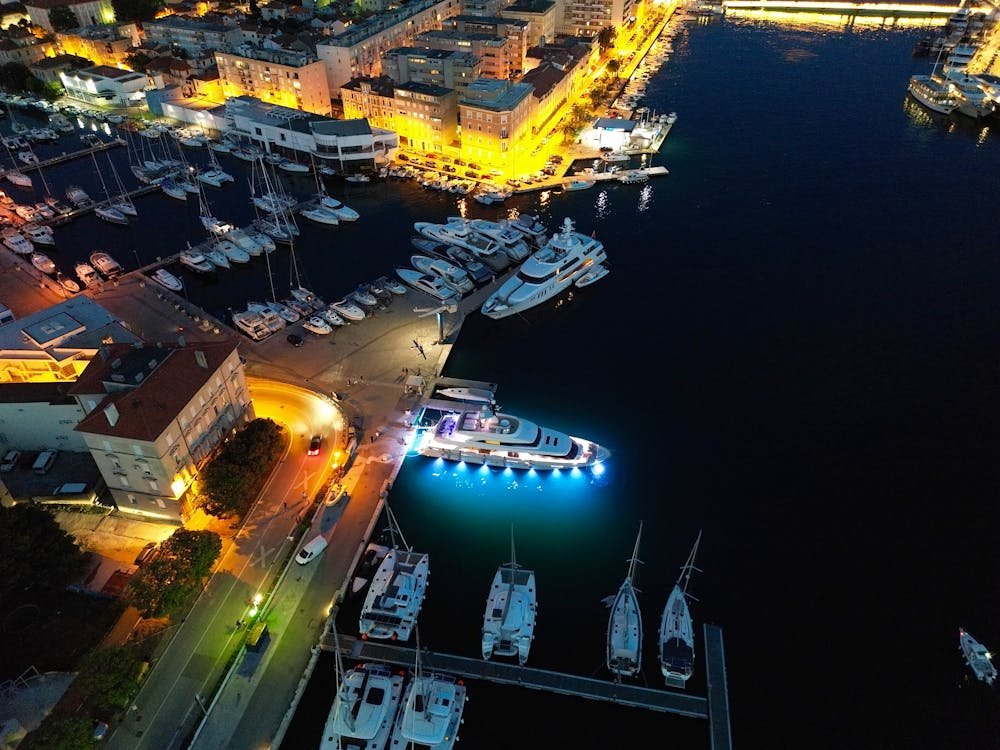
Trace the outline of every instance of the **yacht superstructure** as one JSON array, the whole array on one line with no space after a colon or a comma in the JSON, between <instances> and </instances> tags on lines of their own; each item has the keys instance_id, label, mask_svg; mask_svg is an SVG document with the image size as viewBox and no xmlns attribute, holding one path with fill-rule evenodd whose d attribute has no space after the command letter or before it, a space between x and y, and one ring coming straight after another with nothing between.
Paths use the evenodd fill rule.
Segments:
<instances>
[{"instance_id":1,"label":"yacht superstructure","mask_svg":"<svg viewBox=\"0 0 1000 750\"><path fill-rule=\"evenodd\" d=\"M395 546L385 555L371 583L359 618L359 630L362 638L390 639L403 642L409 639L416 622L425 595L429 574L429 554Z\"/></svg>"}]
</instances>

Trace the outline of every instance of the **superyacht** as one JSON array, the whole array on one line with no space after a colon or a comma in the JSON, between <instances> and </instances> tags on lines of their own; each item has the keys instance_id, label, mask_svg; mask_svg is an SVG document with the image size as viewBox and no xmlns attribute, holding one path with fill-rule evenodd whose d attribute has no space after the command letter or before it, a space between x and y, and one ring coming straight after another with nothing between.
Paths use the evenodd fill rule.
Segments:
<instances>
[{"instance_id":1,"label":"superyacht","mask_svg":"<svg viewBox=\"0 0 1000 750\"><path fill-rule=\"evenodd\" d=\"M595 265L607 259L603 244L593 237L574 231L574 224L568 216L564 221L562 231L536 251L524 262L516 274L509 279L482 304L481 312L491 318L498 319L521 312L552 298L573 285L578 278L588 272Z\"/></svg>"}]
</instances>

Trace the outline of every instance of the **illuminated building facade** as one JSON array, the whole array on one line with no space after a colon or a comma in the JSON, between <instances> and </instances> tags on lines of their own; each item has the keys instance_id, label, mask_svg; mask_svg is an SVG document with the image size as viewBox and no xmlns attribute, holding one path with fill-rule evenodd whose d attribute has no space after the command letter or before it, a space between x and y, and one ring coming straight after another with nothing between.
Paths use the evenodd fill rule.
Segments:
<instances>
[{"instance_id":1,"label":"illuminated building facade","mask_svg":"<svg viewBox=\"0 0 1000 750\"><path fill-rule=\"evenodd\" d=\"M423 46L434 49L467 52L479 58L482 75L492 78L509 79L515 75L514 71L523 69L523 56L519 55L517 42L513 39L500 37L485 33L462 32L449 29L429 31L418 36L415 41L416 46Z\"/></svg>"},{"instance_id":2,"label":"illuminated building facade","mask_svg":"<svg viewBox=\"0 0 1000 750\"><path fill-rule=\"evenodd\" d=\"M25 0L24 6L31 23L53 33L54 29L49 19L49 11L58 7L67 7L73 12L81 26L88 26L113 23L115 19L114 11L111 0Z\"/></svg>"},{"instance_id":3,"label":"illuminated building facade","mask_svg":"<svg viewBox=\"0 0 1000 750\"><path fill-rule=\"evenodd\" d=\"M325 64L314 56L300 52L262 48L249 48L243 46L240 54L217 52L215 56L218 68L221 89L226 98L248 95L272 104L328 116L332 112L330 92L327 81Z\"/></svg>"},{"instance_id":4,"label":"illuminated building facade","mask_svg":"<svg viewBox=\"0 0 1000 750\"><path fill-rule=\"evenodd\" d=\"M61 54L53 57L46 57L29 66L29 70L38 79L47 83L55 83L61 85L60 74L71 70L93 66L93 61L72 55Z\"/></svg>"},{"instance_id":5,"label":"illuminated building facade","mask_svg":"<svg viewBox=\"0 0 1000 750\"><path fill-rule=\"evenodd\" d=\"M567 102L572 93L572 75L567 71L547 62L535 68L528 73L520 80L531 85L533 89L532 96L534 100L532 131L535 135L540 132L547 126L563 104Z\"/></svg>"},{"instance_id":6,"label":"illuminated building facade","mask_svg":"<svg viewBox=\"0 0 1000 750\"><path fill-rule=\"evenodd\" d=\"M144 102L143 92L148 82L144 74L107 66L98 65L88 68L60 73L60 81L68 96L89 103L107 106L137 106Z\"/></svg>"},{"instance_id":7,"label":"illuminated building facade","mask_svg":"<svg viewBox=\"0 0 1000 750\"><path fill-rule=\"evenodd\" d=\"M550 0L520 0L502 10L503 18L519 19L528 23L528 47L534 46L552 41L555 37L557 13L561 10L561 6Z\"/></svg>"},{"instance_id":8,"label":"illuminated building facade","mask_svg":"<svg viewBox=\"0 0 1000 750\"><path fill-rule=\"evenodd\" d=\"M182 48L193 57L202 57L211 52L228 50L243 39L240 29L234 26L227 26L220 22L203 18L192 18L175 15L171 15L143 23L143 27L146 43L173 45Z\"/></svg>"},{"instance_id":9,"label":"illuminated building facade","mask_svg":"<svg viewBox=\"0 0 1000 750\"><path fill-rule=\"evenodd\" d=\"M316 45L317 54L326 66L328 83L333 91L340 91L342 86L354 78L376 76L381 75L381 56L390 49L410 44L416 35L429 30L440 28L443 21L459 12L461 5L460 0L412 0L408 3L376 15L362 22L350 25L344 32Z\"/></svg>"},{"instance_id":10,"label":"illuminated building facade","mask_svg":"<svg viewBox=\"0 0 1000 750\"><path fill-rule=\"evenodd\" d=\"M462 97L467 86L481 76L481 67L479 59L471 53L448 50L440 50L411 47L401 47L389 51L383 56L382 65L383 73L398 83L414 82L434 85L455 90Z\"/></svg>"},{"instance_id":11,"label":"illuminated building facade","mask_svg":"<svg viewBox=\"0 0 1000 750\"><path fill-rule=\"evenodd\" d=\"M87 414L74 429L82 436L120 511L175 524L182 522L181 498L195 477L201 464L227 435L253 417L253 409L235 341L202 343L171 348L159 346L111 347L101 351L70 390Z\"/></svg>"},{"instance_id":12,"label":"illuminated building facade","mask_svg":"<svg viewBox=\"0 0 1000 750\"><path fill-rule=\"evenodd\" d=\"M366 118L375 125L397 132L400 146L440 153L455 143L457 134L457 111L458 93L452 89L419 82L396 83L384 77L377 79L357 79L344 86L341 93L345 117Z\"/></svg>"},{"instance_id":13,"label":"illuminated building facade","mask_svg":"<svg viewBox=\"0 0 1000 750\"><path fill-rule=\"evenodd\" d=\"M524 59L529 46L530 26L529 22L515 18L488 17L461 15L447 20L443 25L443 29L469 34L483 34L510 40L511 44L506 47L508 57L509 77L515 77L524 73ZM485 72L484 75L492 75Z\"/></svg>"},{"instance_id":14,"label":"illuminated building facade","mask_svg":"<svg viewBox=\"0 0 1000 750\"><path fill-rule=\"evenodd\" d=\"M91 60L96 65L104 65L114 67L122 67L126 65L126 58L134 45L135 39L128 35L122 33L116 25L103 25L78 28L63 32L57 32L56 37L63 53L74 55Z\"/></svg>"},{"instance_id":15,"label":"illuminated building facade","mask_svg":"<svg viewBox=\"0 0 1000 750\"><path fill-rule=\"evenodd\" d=\"M561 19L557 19L556 32L579 36L596 36L603 28L612 27L620 30L624 26L631 24L637 13L641 0L563 0L563 14Z\"/></svg>"},{"instance_id":16,"label":"illuminated building facade","mask_svg":"<svg viewBox=\"0 0 1000 750\"><path fill-rule=\"evenodd\" d=\"M512 177L526 161L525 156L530 151L529 140L531 132L534 102L531 85L487 78L481 78L468 87L465 96L459 102L459 119L462 124L461 139L461 152L463 160L498 169Z\"/></svg>"},{"instance_id":17,"label":"illuminated building facade","mask_svg":"<svg viewBox=\"0 0 1000 750\"><path fill-rule=\"evenodd\" d=\"M49 52L53 50L54 46L53 42L45 42L32 38L33 44L19 44L9 39L0 39L0 64L14 63L29 66L46 57Z\"/></svg>"}]
</instances>

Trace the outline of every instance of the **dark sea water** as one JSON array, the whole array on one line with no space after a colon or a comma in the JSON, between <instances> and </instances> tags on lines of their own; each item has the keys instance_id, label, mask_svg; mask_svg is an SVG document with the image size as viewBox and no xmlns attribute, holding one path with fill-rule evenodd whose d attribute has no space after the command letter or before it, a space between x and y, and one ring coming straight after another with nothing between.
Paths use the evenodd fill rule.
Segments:
<instances>
[{"instance_id":1,"label":"dark sea water","mask_svg":"<svg viewBox=\"0 0 1000 750\"><path fill-rule=\"evenodd\" d=\"M605 598L621 584L640 520L644 526L638 582L646 629L643 682L661 687L654 634L665 599L699 529L703 536L691 589L693 617L724 630L734 745L749 748L869 748L993 750L1000 745L1000 708L995 691L971 679L957 648L960 625L994 648L1000 643L997 534L1000 278L995 201L1000 150L991 129L933 118L904 97L908 77L931 66L910 53L925 29L835 24L795 25L728 19L684 28L674 41L675 53L648 89L650 106L680 115L659 157L671 174L648 183L518 199L521 210L541 213L553 228L567 215L604 241L613 273L567 300L503 321L470 316L443 374L499 382L498 399L507 411L608 446L614 452L603 476L505 473L409 458L389 498L409 544L431 554L431 583L420 621L421 641L434 650L476 655L487 588L497 565L507 560L509 525L515 526L518 561L536 571L541 605L530 665L604 678ZM708 747L706 722L471 682L460 748L540 747L555 733L560 747ZM332 230L304 225L298 253L306 284L330 300L408 260L411 222L457 214L457 200L401 183L334 186L333 192L362 213L361 222ZM140 213L159 217L120 231L88 217L61 231L55 258L64 269L93 249L108 249L125 265L177 252L184 240L202 240L196 207L156 195L137 202ZM212 283L185 275L189 298L219 315L251 298L270 296L261 259ZM332 659L322 661L282 747L315 747L334 691ZM215 214L240 224L250 220L243 162L221 158L243 183L208 195ZM56 186L76 181L100 193L91 165L80 162L45 175ZM270 257L280 297L287 289L291 261L283 250ZM688 690L704 694L699 629L699 663ZM500 212L469 202L470 214L494 217ZM302 194L314 189L310 179L289 183ZM357 634L357 622L343 617L342 632Z\"/></svg>"}]
</instances>

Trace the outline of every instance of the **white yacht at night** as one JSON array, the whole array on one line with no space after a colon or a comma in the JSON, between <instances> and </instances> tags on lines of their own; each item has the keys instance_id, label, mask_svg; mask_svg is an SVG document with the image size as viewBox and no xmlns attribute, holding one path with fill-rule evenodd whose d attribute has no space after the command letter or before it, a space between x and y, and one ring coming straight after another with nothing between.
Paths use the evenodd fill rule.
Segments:
<instances>
[{"instance_id":1,"label":"white yacht at night","mask_svg":"<svg viewBox=\"0 0 1000 750\"><path fill-rule=\"evenodd\" d=\"M403 693L404 677L400 674L394 674L383 664L365 663L347 671L340 682L335 699L325 726L321 743L321 750L384 750L387 746Z\"/></svg>"},{"instance_id":2,"label":"white yacht at night","mask_svg":"<svg viewBox=\"0 0 1000 750\"><path fill-rule=\"evenodd\" d=\"M992 661L992 656L985 646L978 641L964 629L960 628L960 648L967 664L972 670L976 677L989 685L993 683L997 675L997 670Z\"/></svg>"},{"instance_id":3,"label":"white yacht at night","mask_svg":"<svg viewBox=\"0 0 1000 750\"><path fill-rule=\"evenodd\" d=\"M534 572L518 565L516 561L512 529L511 538L511 561L498 567L491 586L486 605L482 635L482 652L484 660L494 656L516 656L519 664L523 666L527 659L534 635L537 606L537 597Z\"/></svg>"},{"instance_id":4,"label":"white yacht at night","mask_svg":"<svg viewBox=\"0 0 1000 750\"><path fill-rule=\"evenodd\" d=\"M609 450L593 442L541 426L529 420L500 411L495 403L456 403L453 411L442 402L435 402L433 407L425 407L423 413L425 421L433 411L442 415L425 429L418 440L417 451L424 456L504 468L546 469L591 467L604 461L611 455Z\"/></svg>"},{"instance_id":5,"label":"white yacht at night","mask_svg":"<svg viewBox=\"0 0 1000 750\"><path fill-rule=\"evenodd\" d=\"M574 284L578 278L606 259L606 255L603 244L593 237L574 231L574 224L569 217L564 220L562 230L524 261L517 273L509 279L483 303L481 310L483 314L495 319L503 318L526 310L554 297Z\"/></svg>"},{"instance_id":6,"label":"white yacht at night","mask_svg":"<svg viewBox=\"0 0 1000 750\"><path fill-rule=\"evenodd\" d=\"M693 565L701 535L700 531L693 547L668 598L662 614L659 635L659 657L661 672L668 686L684 687L694 670L694 632L692 620L687 601L688 597L687 590L691 573L697 570Z\"/></svg>"}]
</instances>

